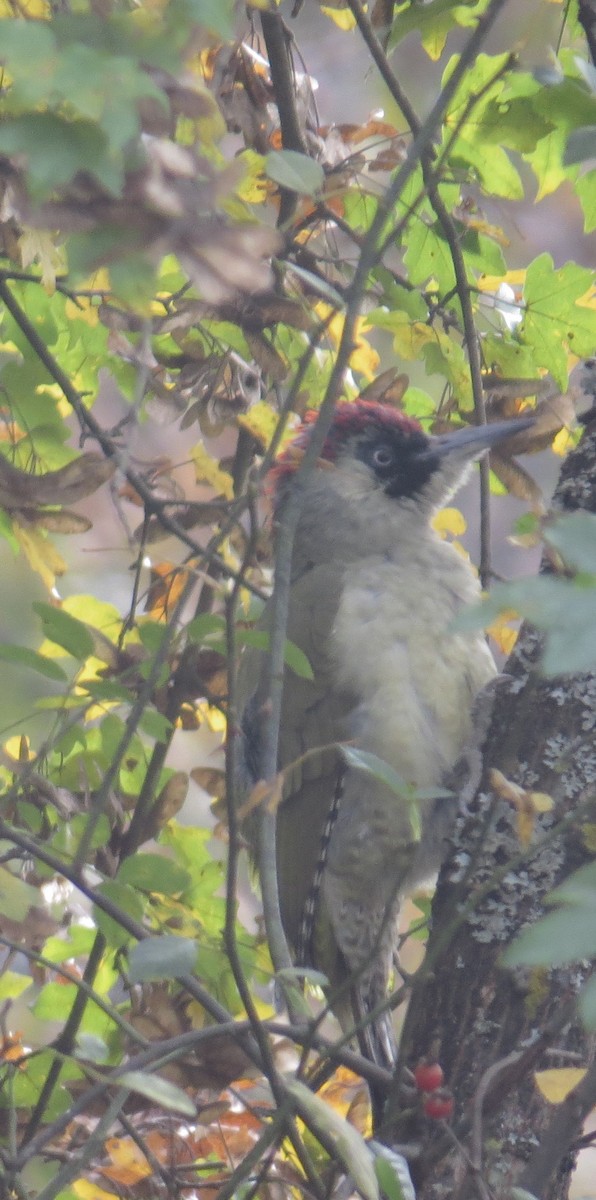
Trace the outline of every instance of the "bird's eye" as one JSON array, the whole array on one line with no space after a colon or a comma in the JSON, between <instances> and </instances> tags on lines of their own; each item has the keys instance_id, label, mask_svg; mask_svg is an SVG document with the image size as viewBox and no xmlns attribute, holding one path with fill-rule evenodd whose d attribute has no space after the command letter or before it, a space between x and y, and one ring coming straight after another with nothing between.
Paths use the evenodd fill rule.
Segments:
<instances>
[{"instance_id":1,"label":"bird's eye","mask_svg":"<svg viewBox=\"0 0 596 1200\"><path fill-rule=\"evenodd\" d=\"M380 446L373 451L372 460L375 466L381 468L385 468L391 465L394 457L391 449L386 446Z\"/></svg>"}]
</instances>

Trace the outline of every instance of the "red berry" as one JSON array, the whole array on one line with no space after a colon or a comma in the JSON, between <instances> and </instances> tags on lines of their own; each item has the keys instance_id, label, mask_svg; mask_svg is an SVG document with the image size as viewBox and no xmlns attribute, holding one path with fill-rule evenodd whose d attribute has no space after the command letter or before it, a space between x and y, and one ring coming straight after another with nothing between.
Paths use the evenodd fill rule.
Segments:
<instances>
[{"instance_id":1,"label":"red berry","mask_svg":"<svg viewBox=\"0 0 596 1200\"><path fill-rule=\"evenodd\" d=\"M424 1100L423 1107L423 1111L427 1117L437 1120L446 1120L450 1119L454 1111L454 1099L452 1093L447 1089L444 1088L427 1095Z\"/></svg>"},{"instance_id":2,"label":"red berry","mask_svg":"<svg viewBox=\"0 0 596 1200\"><path fill-rule=\"evenodd\" d=\"M414 1078L416 1086L418 1090L426 1093L431 1093L440 1088L444 1080L444 1073L438 1061L430 1062L421 1059L414 1071Z\"/></svg>"}]
</instances>

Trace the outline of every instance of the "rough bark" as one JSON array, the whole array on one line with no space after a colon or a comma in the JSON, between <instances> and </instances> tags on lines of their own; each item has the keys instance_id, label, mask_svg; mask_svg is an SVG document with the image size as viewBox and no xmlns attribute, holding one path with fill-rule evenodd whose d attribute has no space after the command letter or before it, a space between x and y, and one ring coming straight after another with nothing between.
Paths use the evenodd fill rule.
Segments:
<instances>
[{"instance_id":1,"label":"rough bark","mask_svg":"<svg viewBox=\"0 0 596 1200\"><path fill-rule=\"evenodd\" d=\"M504 970L501 954L520 929L543 914L546 897L560 881L590 858L582 828L596 817L596 674L544 678L539 671L541 638L526 626L506 667L506 678L495 686L492 710L486 721L484 742L472 756L468 782L462 789L458 825L436 894L426 962L432 968L416 986L404 1029L401 1063L412 1065L438 1041L439 1057L456 1102L451 1132L411 1110L393 1115L387 1143L422 1144L422 1153L413 1168L418 1200L494 1200L512 1196L512 1186L524 1187L544 1200L566 1200L574 1161L574 1150L584 1116L596 1100L591 1076L561 1107L549 1105L534 1083L535 1070L570 1065L589 1066L593 1055L591 1041L577 1018L574 999L590 968L585 964L552 971ZM593 424L564 466L553 504L560 510L586 509L596 513L596 433ZM492 767L522 787L550 794L555 809L537 817L530 845L524 849L519 837L516 812L510 802L497 797L488 779Z\"/></svg>"}]
</instances>

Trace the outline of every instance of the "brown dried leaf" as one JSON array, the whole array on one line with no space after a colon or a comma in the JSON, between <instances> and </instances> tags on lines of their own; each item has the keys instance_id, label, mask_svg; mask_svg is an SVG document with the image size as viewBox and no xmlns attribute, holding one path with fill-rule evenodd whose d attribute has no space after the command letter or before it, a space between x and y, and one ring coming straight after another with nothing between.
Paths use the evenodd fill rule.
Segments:
<instances>
[{"instance_id":1,"label":"brown dried leaf","mask_svg":"<svg viewBox=\"0 0 596 1200\"><path fill-rule=\"evenodd\" d=\"M225 784L225 773L222 769L198 767L190 770L190 777L209 795L216 799L224 798L226 789Z\"/></svg>"},{"instance_id":2,"label":"brown dried leaf","mask_svg":"<svg viewBox=\"0 0 596 1200\"><path fill-rule=\"evenodd\" d=\"M33 510L28 510L24 515L26 519L49 531L64 534L73 534L85 532L92 528L92 521L68 509L63 509L59 511L38 511L35 515Z\"/></svg>"},{"instance_id":3,"label":"brown dried leaf","mask_svg":"<svg viewBox=\"0 0 596 1200\"><path fill-rule=\"evenodd\" d=\"M152 566L150 576L150 583L145 606L145 610L153 619L166 621L185 587L188 580L188 572L169 562L165 561Z\"/></svg>"},{"instance_id":4,"label":"brown dried leaf","mask_svg":"<svg viewBox=\"0 0 596 1200\"><path fill-rule=\"evenodd\" d=\"M157 827L160 828L180 811L187 797L189 778L185 772L178 771L167 782L158 797L155 808L155 812L158 823Z\"/></svg>"},{"instance_id":5,"label":"brown dried leaf","mask_svg":"<svg viewBox=\"0 0 596 1200\"><path fill-rule=\"evenodd\" d=\"M245 330L244 335L255 360L260 368L276 382L283 382L287 376L289 368L287 363L269 341L262 334L250 332Z\"/></svg>"},{"instance_id":6,"label":"brown dried leaf","mask_svg":"<svg viewBox=\"0 0 596 1200\"><path fill-rule=\"evenodd\" d=\"M224 170L217 170L205 159L172 141L147 135L144 140L145 163L140 169L136 162L126 177L123 193L110 198L92 176L80 174L48 202L32 205L22 177L23 167L16 156L11 165L12 208L16 219L38 229L48 228L62 232L91 231L108 226L125 233L131 252L143 252L151 262L167 253L175 253L205 300L216 304L243 291L254 293L272 287L272 273L266 260L281 244L280 234L268 226L233 223L223 210L224 202L233 195L244 167L235 163ZM90 271L121 258L123 239L115 237L109 247L97 242L95 259L89 263Z\"/></svg>"},{"instance_id":7,"label":"brown dried leaf","mask_svg":"<svg viewBox=\"0 0 596 1200\"><path fill-rule=\"evenodd\" d=\"M238 817L241 822L250 814L262 805L266 805L268 812L275 812L282 800L284 787L284 774L280 771L272 781L259 780L252 789L247 799L238 809Z\"/></svg>"},{"instance_id":8,"label":"brown dried leaf","mask_svg":"<svg viewBox=\"0 0 596 1200\"><path fill-rule=\"evenodd\" d=\"M228 506L224 503L215 502L195 502L183 507L178 507L171 513L178 526L187 531L195 527L201 527L215 524L222 520L228 511ZM147 544L152 544L171 536L170 531L164 527L157 516L153 516L147 524L143 523L136 528L133 535L133 540L139 544L142 540Z\"/></svg>"},{"instance_id":9,"label":"brown dried leaf","mask_svg":"<svg viewBox=\"0 0 596 1200\"><path fill-rule=\"evenodd\" d=\"M221 303L238 291L257 292L268 289L272 283L271 267L264 260L276 252L280 244L279 236L274 230L260 226L244 226L228 227L214 224L210 230L206 224L201 237L188 238L188 243L175 246L178 257L189 278L205 299L215 304Z\"/></svg>"},{"instance_id":10,"label":"brown dried leaf","mask_svg":"<svg viewBox=\"0 0 596 1200\"><path fill-rule=\"evenodd\" d=\"M398 373L395 369L391 368L379 374L360 394L359 399L375 401L399 408L404 395L409 385L409 378L406 374Z\"/></svg>"},{"instance_id":11,"label":"brown dried leaf","mask_svg":"<svg viewBox=\"0 0 596 1200\"><path fill-rule=\"evenodd\" d=\"M537 514L542 515L547 511L541 489L528 472L519 464L515 458L507 458L502 455L499 448L499 452L491 451L490 456L490 467L499 480L508 491L517 498L526 501Z\"/></svg>"},{"instance_id":12,"label":"brown dried leaf","mask_svg":"<svg viewBox=\"0 0 596 1200\"><path fill-rule=\"evenodd\" d=\"M92 494L113 475L116 466L113 461L95 453L88 453L80 456L58 470L35 475L21 470L0 455L0 505L9 511L42 505L60 505L72 502Z\"/></svg>"}]
</instances>

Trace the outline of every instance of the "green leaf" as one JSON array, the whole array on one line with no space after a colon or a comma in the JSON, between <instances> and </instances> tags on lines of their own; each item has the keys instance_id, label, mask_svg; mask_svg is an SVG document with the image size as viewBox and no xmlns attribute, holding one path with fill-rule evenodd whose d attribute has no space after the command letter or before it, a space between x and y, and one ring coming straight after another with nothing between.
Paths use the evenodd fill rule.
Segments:
<instances>
[{"instance_id":1,"label":"green leaf","mask_svg":"<svg viewBox=\"0 0 596 1200\"><path fill-rule=\"evenodd\" d=\"M415 30L420 32L422 44L430 58L435 61L439 58L444 48L448 33L457 25L467 25L475 22L477 14L483 10L487 0L470 0L466 3L453 4L453 0L428 0L423 4L413 3L409 0L405 1L395 7L389 42L389 49L393 49L407 34Z\"/></svg>"},{"instance_id":2,"label":"green leaf","mask_svg":"<svg viewBox=\"0 0 596 1200\"><path fill-rule=\"evenodd\" d=\"M94 653L94 645L92 635L83 623L62 609L40 602L35 602L32 606L33 610L40 616L45 637L50 641L62 647L70 655L80 660L84 661Z\"/></svg>"},{"instance_id":3,"label":"green leaf","mask_svg":"<svg viewBox=\"0 0 596 1200\"><path fill-rule=\"evenodd\" d=\"M469 264L474 266L481 273L500 275L506 273L507 267L501 247L497 241L475 230L468 230L464 228L463 234L459 239L466 258Z\"/></svg>"},{"instance_id":4,"label":"green leaf","mask_svg":"<svg viewBox=\"0 0 596 1200\"><path fill-rule=\"evenodd\" d=\"M381 1156L377 1156L374 1161L374 1168L377 1179L384 1197L388 1200L407 1200L406 1194L403 1187L395 1166L388 1158Z\"/></svg>"},{"instance_id":5,"label":"green leaf","mask_svg":"<svg viewBox=\"0 0 596 1200\"><path fill-rule=\"evenodd\" d=\"M483 351L487 364L496 369L498 374L505 378L537 378L539 364L535 356L533 348L521 344L506 334L497 336L489 332L483 340Z\"/></svg>"},{"instance_id":6,"label":"green leaf","mask_svg":"<svg viewBox=\"0 0 596 1200\"><path fill-rule=\"evenodd\" d=\"M156 710L152 708L147 708L141 716L139 723L139 727L144 733L160 742L166 741L172 729L172 723L164 716Z\"/></svg>"},{"instance_id":7,"label":"green leaf","mask_svg":"<svg viewBox=\"0 0 596 1200\"><path fill-rule=\"evenodd\" d=\"M182 892L189 887L191 880L188 872L170 859L162 855L147 853L137 853L124 861L118 872L118 880L150 893L155 892L168 895L174 895ZM180 941L179 937L175 939L176 943Z\"/></svg>"},{"instance_id":8,"label":"green leaf","mask_svg":"<svg viewBox=\"0 0 596 1200\"><path fill-rule=\"evenodd\" d=\"M54 681L64 682L67 678L66 674L58 664L51 660L28 648L0 642L0 660L32 669L50 679Z\"/></svg>"},{"instance_id":9,"label":"green leaf","mask_svg":"<svg viewBox=\"0 0 596 1200\"><path fill-rule=\"evenodd\" d=\"M144 647L153 654L157 653L161 648L165 640L171 636L167 626L150 620L143 620L139 625L138 629L140 640Z\"/></svg>"},{"instance_id":10,"label":"green leaf","mask_svg":"<svg viewBox=\"0 0 596 1200\"><path fill-rule=\"evenodd\" d=\"M175 7L206 29L215 34L223 41L233 38L234 34L233 18L235 10L234 0L177 0Z\"/></svg>"},{"instance_id":11,"label":"green leaf","mask_svg":"<svg viewBox=\"0 0 596 1200\"><path fill-rule=\"evenodd\" d=\"M34 1015L40 1020L61 1021L66 1020L78 993L77 984L64 982L49 982L43 986L32 1008Z\"/></svg>"},{"instance_id":12,"label":"green leaf","mask_svg":"<svg viewBox=\"0 0 596 1200\"><path fill-rule=\"evenodd\" d=\"M341 752L347 764L355 769L363 771L371 775L376 779L386 785L392 792L401 797L410 798L412 794L412 788L396 770L375 754L349 746L341 746Z\"/></svg>"},{"instance_id":13,"label":"green leaf","mask_svg":"<svg viewBox=\"0 0 596 1200\"><path fill-rule=\"evenodd\" d=\"M132 307L142 307L148 305L155 293L156 287L156 275L155 266L143 252L127 254L125 258L110 264L110 278L114 294L126 305Z\"/></svg>"},{"instance_id":14,"label":"green leaf","mask_svg":"<svg viewBox=\"0 0 596 1200\"><path fill-rule=\"evenodd\" d=\"M93 1063L102 1064L109 1062L109 1051L108 1047L103 1039L95 1034L81 1031L77 1034L76 1041L76 1057Z\"/></svg>"},{"instance_id":15,"label":"green leaf","mask_svg":"<svg viewBox=\"0 0 596 1200\"><path fill-rule=\"evenodd\" d=\"M453 623L452 628L460 631L486 627L502 612L513 609L546 634L541 666L544 674L551 675L588 671L596 667L596 626L594 620L596 596L596 583L581 576L574 580L541 576L536 578L523 579L507 584L496 585L488 599L463 611Z\"/></svg>"},{"instance_id":16,"label":"green leaf","mask_svg":"<svg viewBox=\"0 0 596 1200\"><path fill-rule=\"evenodd\" d=\"M0 1000L4 1001L11 999L15 999L32 984L32 980L30 976L26 974L22 974L9 970L3 970L0 979Z\"/></svg>"},{"instance_id":17,"label":"green leaf","mask_svg":"<svg viewBox=\"0 0 596 1200\"><path fill-rule=\"evenodd\" d=\"M596 923L594 919L594 902L592 897L592 903L587 907L570 906L542 918L529 928L525 929L506 951L503 960L506 966L513 967L522 965L533 966L556 967L594 957L596 953Z\"/></svg>"},{"instance_id":18,"label":"green leaf","mask_svg":"<svg viewBox=\"0 0 596 1200\"><path fill-rule=\"evenodd\" d=\"M549 895L549 903L560 904L593 906L596 902L596 862L591 862L574 872Z\"/></svg>"},{"instance_id":19,"label":"green leaf","mask_svg":"<svg viewBox=\"0 0 596 1200\"><path fill-rule=\"evenodd\" d=\"M10 67L11 73L30 70L33 65L44 64L56 50L56 42L48 22L19 19L8 19L4 17L2 23L2 42L0 50L0 60Z\"/></svg>"},{"instance_id":20,"label":"green leaf","mask_svg":"<svg viewBox=\"0 0 596 1200\"><path fill-rule=\"evenodd\" d=\"M281 150L268 153L265 159L265 170L268 177L282 187L300 194L312 196L319 192L322 188L324 183L324 172L321 164L308 156L292 150Z\"/></svg>"},{"instance_id":21,"label":"green leaf","mask_svg":"<svg viewBox=\"0 0 596 1200\"><path fill-rule=\"evenodd\" d=\"M29 189L36 199L43 198L60 186L69 183L78 171L88 171L111 192L118 192L123 176L123 163L110 156L107 139L97 125L85 120L70 121L47 112L34 113L28 113L7 119L0 124L0 149L9 154L25 155L27 163L27 177Z\"/></svg>"},{"instance_id":22,"label":"green leaf","mask_svg":"<svg viewBox=\"0 0 596 1200\"><path fill-rule=\"evenodd\" d=\"M443 235L441 227L437 221L429 223L418 215L411 223L408 230L407 247L404 258L409 271L409 277L414 284L426 284L431 277L436 281L441 292L450 291L454 284L454 269L450 251Z\"/></svg>"},{"instance_id":23,"label":"green leaf","mask_svg":"<svg viewBox=\"0 0 596 1200\"><path fill-rule=\"evenodd\" d=\"M581 1018L585 1027L592 1032L596 1031L596 977L593 976L585 983L580 992L578 998L578 1006Z\"/></svg>"},{"instance_id":24,"label":"green leaf","mask_svg":"<svg viewBox=\"0 0 596 1200\"><path fill-rule=\"evenodd\" d=\"M524 188L518 171L507 153L501 146L493 145L488 153L486 149L459 136L452 150L451 157L453 163L466 164L473 169L473 173L481 184L485 194L512 200L522 200L524 195Z\"/></svg>"},{"instance_id":25,"label":"green leaf","mask_svg":"<svg viewBox=\"0 0 596 1200\"><path fill-rule=\"evenodd\" d=\"M187 1095L181 1088L158 1076L139 1071L128 1071L118 1076L118 1084L144 1096L161 1107L191 1118L196 1117L196 1107Z\"/></svg>"},{"instance_id":26,"label":"green leaf","mask_svg":"<svg viewBox=\"0 0 596 1200\"><path fill-rule=\"evenodd\" d=\"M126 916L131 917L136 923L142 923L144 912L143 899L128 885L124 884L117 880L105 880L97 890L98 894L104 896L121 909ZM106 913L95 903L93 909L93 917L98 929L102 932L108 943L112 948L119 949L130 941L132 935L114 918Z\"/></svg>"},{"instance_id":27,"label":"green leaf","mask_svg":"<svg viewBox=\"0 0 596 1200\"><path fill-rule=\"evenodd\" d=\"M490 143L489 158L492 153L492 144L513 149L523 153L528 153L534 150L540 140L548 135L554 128L553 123L543 114L535 111L531 95L508 96L507 91L511 94L514 80L510 86L505 85L501 94L487 104L478 121L474 109L472 120L466 126L466 137L471 141L476 141L486 148ZM538 85L527 75L524 80L535 94L538 90Z\"/></svg>"},{"instance_id":28,"label":"green leaf","mask_svg":"<svg viewBox=\"0 0 596 1200\"><path fill-rule=\"evenodd\" d=\"M596 515L586 512L577 512L559 519L545 529L544 538L547 543L558 551L567 566L576 571L596 575Z\"/></svg>"},{"instance_id":29,"label":"green leaf","mask_svg":"<svg viewBox=\"0 0 596 1200\"><path fill-rule=\"evenodd\" d=\"M414 288L410 290L396 283L391 273L384 266L378 266L373 273L382 285L387 308L391 311L401 311L407 314L412 320L424 322L428 320L429 314L428 305L420 292ZM366 315L366 323L374 313L382 313L385 309L378 309Z\"/></svg>"},{"instance_id":30,"label":"green leaf","mask_svg":"<svg viewBox=\"0 0 596 1200\"><path fill-rule=\"evenodd\" d=\"M24 921L30 909L42 904L42 899L36 888L32 888L29 883L19 880L18 875L13 875L4 866L0 866L0 911L9 913L13 920Z\"/></svg>"},{"instance_id":31,"label":"green leaf","mask_svg":"<svg viewBox=\"0 0 596 1200\"><path fill-rule=\"evenodd\" d=\"M596 170L590 170L578 179L575 185L575 190L584 214L584 232L587 234L593 231L596 227Z\"/></svg>"},{"instance_id":32,"label":"green leaf","mask_svg":"<svg viewBox=\"0 0 596 1200\"><path fill-rule=\"evenodd\" d=\"M524 289L525 314L519 330L520 339L535 348L541 366L548 368L563 392L567 386L567 347L579 356L589 356L593 351L596 340L596 311L578 303L587 295L593 285L593 272L571 261L556 271L550 254L544 253L531 263L527 271Z\"/></svg>"},{"instance_id":33,"label":"green leaf","mask_svg":"<svg viewBox=\"0 0 596 1200\"><path fill-rule=\"evenodd\" d=\"M337 1160L351 1177L355 1187L366 1200L381 1200L371 1153L360 1133L319 1096L310 1091L306 1085L297 1079L285 1079L284 1084L285 1088L293 1098L298 1112L315 1134L323 1137L326 1143L330 1138L334 1145Z\"/></svg>"},{"instance_id":34,"label":"green leaf","mask_svg":"<svg viewBox=\"0 0 596 1200\"><path fill-rule=\"evenodd\" d=\"M211 634L216 633L223 635L225 631L225 621L223 617L217 614L211 613L204 613L192 619L186 627L186 635L191 641L201 644Z\"/></svg>"},{"instance_id":35,"label":"green leaf","mask_svg":"<svg viewBox=\"0 0 596 1200\"><path fill-rule=\"evenodd\" d=\"M105 263L125 256L136 248L133 238L133 229L131 225L123 226L100 224L89 233L73 234L68 238L68 253L69 271L74 283L81 282L93 271ZM118 360L114 355L110 361L111 368L116 371Z\"/></svg>"},{"instance_id":36,"label":"green leaf","mask_svg":"<svg viewBox=\"0 0 596 1200\"><path fill-rule=\"evenodd\" d=\"M298 677L311 680L314 678L310 662L302 650L294 643L286 639L284 650L284 663L291 668ZM255 629L245 629L239 628L236 633L236 639L239 646L247 646L264 651L268 651L270 644L270 636L267 631ZM226 647L221 643L216 645L224 653Z\"/></svg>"},{"instance_id":37,"label":"green leaf","mask_svg":"<svg viewBox=\"0 0 596 1200\"><path fill-rule=\"evenodd\" d=\"M133 945L129 953L129 974L133 983L170 979L190 973L194 970L197 958L197 943L192 939L170 935L145 939Z\"/></svg>"},{"instance_id":38,"label":"green leaf","mask_svg":"<svg viewBox=\"0 0 596 1200\"><path fill-rule=\"evenodd\" d=\"M552 131L546 136L539 140L534 151L524 154L524 158L531 166L539 182L537 199L542 199L561 185L569 177L563 159L569 137L579 128L596 124L596 100L574 79L564 78L554 86L542 87L531 102L534 110L552 123Z\"/></svg>"},{"instance_id":39,"label":"green leaf","mask_svg":"<svg viewBox=\"0 0 596 1200\"><path fill-rule=\"evenodd\" d=\"M77 925L69 925L68 938L56 937L51 937L44 942L43 953L45 957L56 963L60 963L69 959L88 954L93 944L95 937L95 930L89 926Z\"/></svg>"},{"instance_id":40,"label":"green leaf","mask_svg":"<svg viewBox=\"0 0 596 1200\"><path fill-rule=\"evenodd\" d=\"M304 981L310 985L324 989L329 986L329 979L324 973L313 968L305 966L283 968L276 972L275 979L282 989L289 983L294 984L298 981Z\"/></svg>"},{"instance_id":41,"label":"green leaf","mask_svg":"<svg viewBox=\"0 0 596 1200\"><path fill-rule=\"evenodd\" d=\"M111 680L82 680L79 686L93 699L99 702L131 703L134 697L132 692L121 684Z\"/></svg>"}]
</instances>

